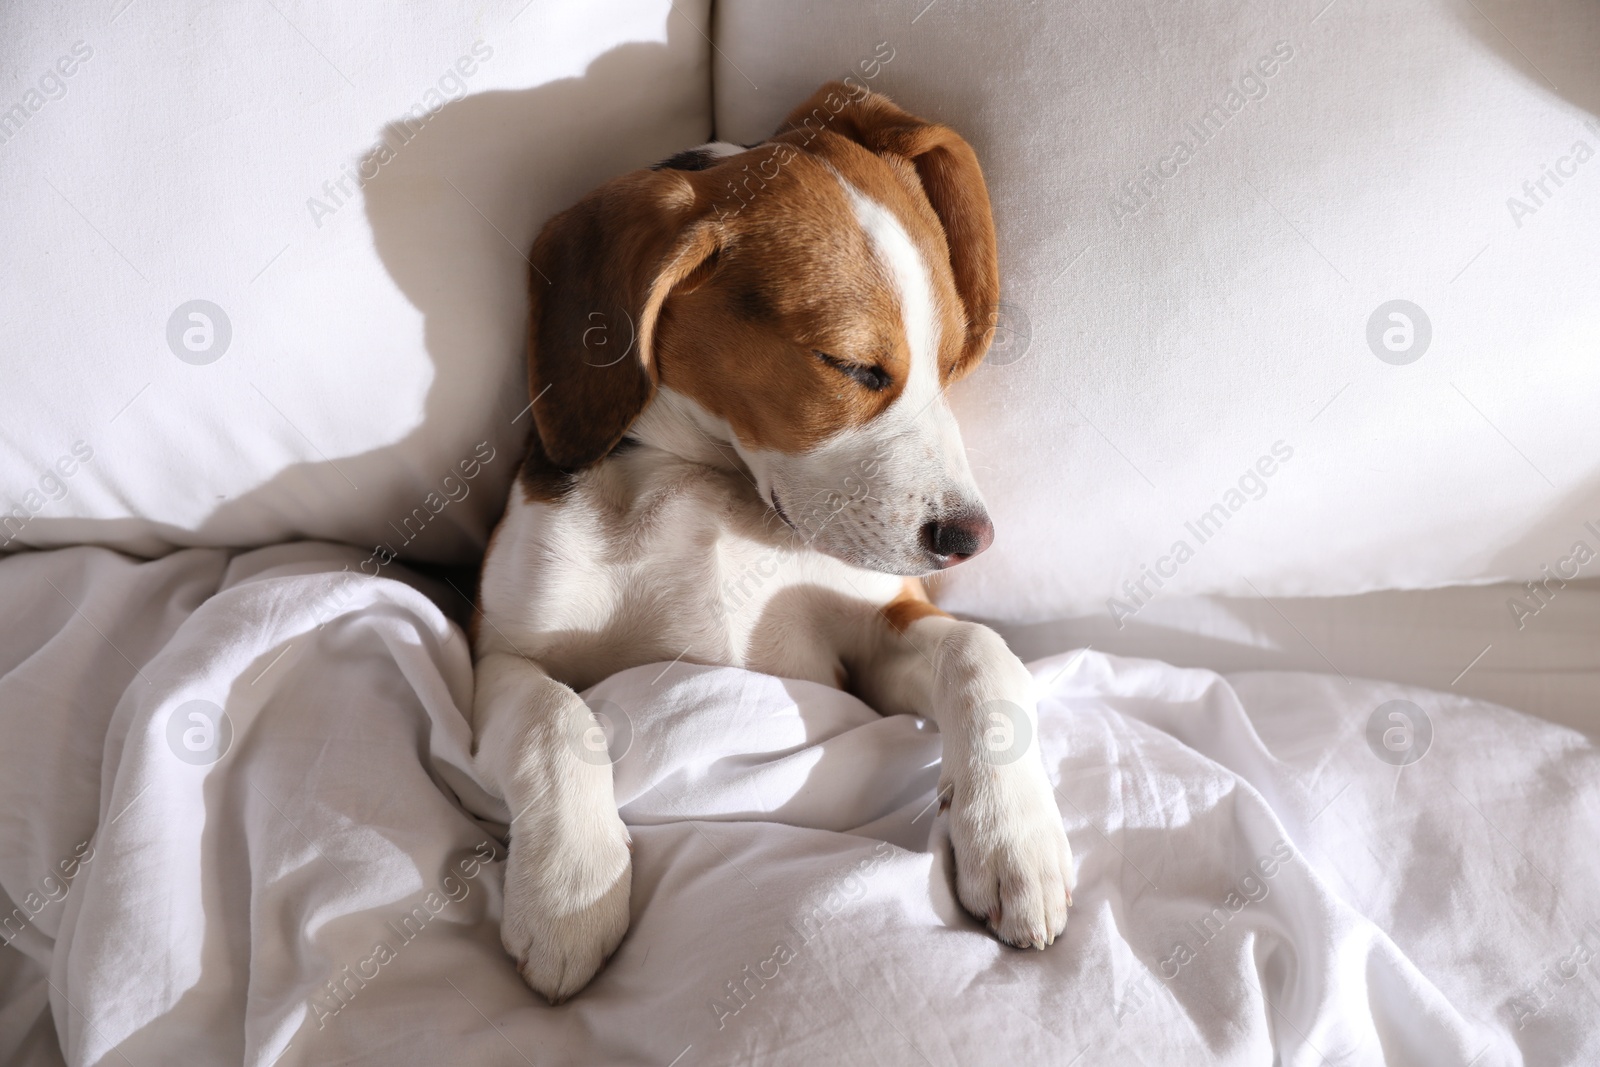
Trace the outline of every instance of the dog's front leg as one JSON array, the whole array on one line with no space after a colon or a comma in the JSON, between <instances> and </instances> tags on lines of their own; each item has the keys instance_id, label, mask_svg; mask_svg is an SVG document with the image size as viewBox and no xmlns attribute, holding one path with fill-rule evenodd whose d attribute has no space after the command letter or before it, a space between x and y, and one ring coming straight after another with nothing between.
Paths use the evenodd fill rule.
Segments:
<instances>
[{"instance_id":1,"label":"dog's front leg","mask_svg":"<svg viewBox=\"0 0 1600 1067\"><path fill-rule=\"evenodd\" d=\"M628 927L631 878L630 838L615 805L610 762L583 743L583 732L599 730L590 710L572 689L550 678L538 665L518 655L491 653L477 662L474 707L475 759L481 774L501 790L511 813L510 848L506 869L501 939L528 985L557 1004L585 986L617 946Z\"/></svg>"},{"instance_id":2,"label":"dog's front leg","mask_svg":"<svg viewBox=\"0 0 1600 1067\"><path fill-rule=\"evenodd\" d=\"M875 615L859 659L844 657L858 694L882 713L930 714L940 728L943 746L940 792L941 811L948 808L958 896L963 906L1003 941L1019 947L1045 947L1066 929L1073 879L1072 857L1037 739L1037 712L1031 675L995 632L979 624L958 621L921 602Z\"/></svg>"}]
</instances>

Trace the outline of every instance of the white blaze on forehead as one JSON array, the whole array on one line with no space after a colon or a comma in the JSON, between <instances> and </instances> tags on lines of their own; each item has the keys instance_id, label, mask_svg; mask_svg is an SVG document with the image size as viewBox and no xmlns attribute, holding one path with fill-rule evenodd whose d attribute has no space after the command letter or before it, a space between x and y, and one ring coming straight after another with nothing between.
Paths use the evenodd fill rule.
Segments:
<instances>
[{"instance_id":1,"label":"white blaze on forehead","mask_svg":"<svg viewBox=\"0 0 1600 1067\"><path fill-rule=\"evenodd\" d=\"M905 334L910 354L910 377L899 401L920 407L929 402L939 389L938 363L939 325L930 271L921 253L895 215L881 204L867 197L840 177L863 231L894 286L901 310Z\"/></svg>"},{"instance_id":2,"label":"white blaze on forehead","mask_svg":"<svg viewBox=\"0 0 1600 1067\"><path fill-rule=\"evenodd\" d=\"M796 453L750 448L727 428L700 422L692 429L699 437L728 439L753 476L759 496L779 506L784 520L811 546L857 566L897 574L923 573L932 565L922 535L928 523L949 515L968 513L982 506L955 420L944 397L939 370L940 298L932 268L900 218L835 173L884 281L896 296L910 362L895 401L873 418L846 427L809 449ZM663 388L639 424L653 426L652 413L666 410L670 390ZM855 360L871 353L847 353Z\"/></svg>"}]
</instances>

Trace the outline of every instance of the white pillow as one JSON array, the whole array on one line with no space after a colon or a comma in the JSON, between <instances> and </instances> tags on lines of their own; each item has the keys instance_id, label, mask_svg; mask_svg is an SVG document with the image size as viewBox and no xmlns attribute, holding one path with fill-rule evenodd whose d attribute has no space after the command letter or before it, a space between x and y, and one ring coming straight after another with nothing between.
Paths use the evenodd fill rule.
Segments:
<instances>
[{"instance_id":1,"label":"white pillow","mask_svg":"<svg viewBox=\"0 0 1600 1067\"><path fill-rule=\"evenodd\" d=\"M1325 595L1568 573L1600 574L1600 562L1577 563L1576 541L1600 554L1600 260L1600 125L1586 111L1600 104L1600 8L1577 0L1445 2L1370 0L1221 4L981 4L947 0L888 6L833 0L799 6L724 0L717 5L716 121L722 139L757 140L823 79L849 74L921 116L947 121L971 140L987 170L999 230L1004 304L995 354L953 397L999 532L991 551L947 574L940 600L952 609L1016 622L1102 611L1124 621L1154 599L1189 593Z\"/></svg>"},{"instance_id":2,"label":"white pillow","mask_svg":"<svg viewBox=\"0 0 1600 1067\"><path fill-rule=\"evenodd\" d=\"M240 545L314 536L446 562L472 559L501 507L529 425L523 367L527 250L543 221L607 178L709 139L708 0L616 0L579 4L434 0L420 5L121 3L23 5L7 12L0 48L0 181L6 192L6 239L1 243L0 542L10 547L92 541L154 555L175 545Z\"/></svg>"}]
</instances>

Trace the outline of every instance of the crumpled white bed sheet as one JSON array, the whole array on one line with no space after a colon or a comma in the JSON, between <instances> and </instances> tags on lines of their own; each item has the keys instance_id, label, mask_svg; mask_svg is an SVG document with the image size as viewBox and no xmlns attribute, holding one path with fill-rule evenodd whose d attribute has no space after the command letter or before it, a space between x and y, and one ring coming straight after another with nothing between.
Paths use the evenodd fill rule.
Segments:
<instances>
[{"instance_id":1,"label":"crumpled white bed sheet","mask_svg":"<svg viewBox=\"0 0 1600 1067\"><path fill-rule=\"evenodd\" d=\"M1065 939L1041 953L996 944L953 901L933 810L939 737L923 720L879 717L853 697L812 684L678 662L627 670L595 688L590 701L609 700L618 801L635 838L632 929L608 967L570 1004L553 1009L524 988L497 940L504 807L473 780L469 758L470 655L461 630L413 583L359 576L360 552L300 543L240 555L193 549L149 563L86 547L0 560L0 873L8 916L0 959L0 1062L96 1064L978 1064L1469 1064L1600 1063L1600 765L1585 735L1467 698L1306 673L1220 674L1072 651L1032 664L1042 692L1040 738L1078 864L1076 903ZM1372 709L1395 697L1415 701L1433 722L1431 749L1404 769L1376 758L1364 735ZM232 738L221 748L195 700L224 708Z\"/></svg>"}]
</instances>

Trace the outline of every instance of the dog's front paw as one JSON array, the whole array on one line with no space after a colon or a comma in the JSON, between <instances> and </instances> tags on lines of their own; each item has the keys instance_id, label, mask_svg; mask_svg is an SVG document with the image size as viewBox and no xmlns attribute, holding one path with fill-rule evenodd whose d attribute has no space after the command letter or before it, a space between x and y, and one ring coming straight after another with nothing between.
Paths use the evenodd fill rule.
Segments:
<instances>
[{"instance_id":1,"label":"dog's front paw","mask_svg":"<svg viewBox=\"0 0 1600 1067\"><path fill-rule=\"evenodd\" d=\"M533 848L514 828L507 862L501 940L527 984L556 1005L579 991L592 979L622 940L630 920L631 857L629 839L620 818L613 825L587 839L555 843L543 842L544 848Z\"/></svg>"},{"instance_id":2,"label":"dog's front paw","mask_svg":"<svg viewBox=\"0 0 1600 1067\"><path fill-rule=\"evenodd\" d=\"M1067 925L1073 879L1072 853L1047 781L1018 769L988 768L971 772L949 783L950 838L956 872L957 894L962 905L1003 941L1014 946L1043 949L1063 933Z\"/></svg>"}]
</instances>

